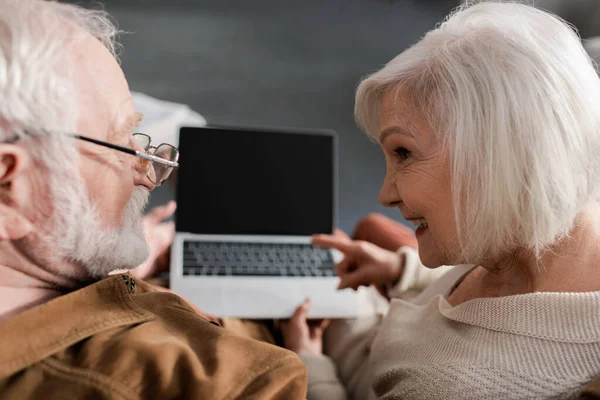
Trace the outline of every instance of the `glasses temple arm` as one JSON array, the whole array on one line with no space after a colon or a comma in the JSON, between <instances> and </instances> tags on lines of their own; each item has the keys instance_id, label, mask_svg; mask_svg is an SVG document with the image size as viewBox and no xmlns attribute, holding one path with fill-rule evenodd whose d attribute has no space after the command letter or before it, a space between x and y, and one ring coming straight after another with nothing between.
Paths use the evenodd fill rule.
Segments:
<instances>
[{"instance_id":1,"label":"glasses temple arm","mask_svg":"<svg viewBox=\"0 0 600 400\"><path fill-rule=\"evenodd\" d=\"M143 152L139 151L135 151L135 155L136 155L141 158L151 161L166 165L170 167L176 168L180 165L176 162L171 161Z\"/></svg>"},{"instance_id":2,"label":"glasses temple arm","mask_svg":"<svg viewBox=\"0 0 600 400\"><path fill-rule=\"evenodd\" d=\"M92 143L107 147L119 151L136 156L151 161L174 168L178 168L179 164L176 162L170 161L147 153L143 151L140 151L106 142L83 136L75 134L68 134L68 136Z\"/></svg>"},{"instance_id":3,"label":"glasses temple arm","mask_svg":"<svg viewBox=\"0 0 600 400\"><path fill-rule=\"evenodd\" d=\"M137 155L137 151L129 148L102 141L87 137L79 135L73 134L69 134L68 136L96 144L117 150L123 152L133 155Z\"/></svg>"}]
</instances>

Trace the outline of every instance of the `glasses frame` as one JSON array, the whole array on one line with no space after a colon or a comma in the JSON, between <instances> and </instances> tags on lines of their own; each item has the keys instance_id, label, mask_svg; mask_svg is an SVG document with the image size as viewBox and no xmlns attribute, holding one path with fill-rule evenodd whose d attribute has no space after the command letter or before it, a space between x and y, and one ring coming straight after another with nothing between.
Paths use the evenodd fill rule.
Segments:
<instances>
[{"instance_id":1,"label":"glasses frame","mask_svg":"<svg viewBox=\"0 0 600 400\"><path fill-rule=\"evenodd\" d=\"M67 134L67 136L116 150L128 154L133 155L142 159L158 163L174 169L180 167L177 161L179 157L179 150L174 146L168 143L162 143L157 146L151 146L151 138L149 135L142 133L133 133L147 136L150 140L148 145L148 149L153 148L155 149L163 145L167 145L173 147L177 152L176 161L171 161L149 153L145 150L143 151L137 150L92 138L76 134ZM164 179L156 183L152 182L157 186L159 186L166 180Z\"/></svg>"},{"instance_id":2,"label":"glasses frame","mask_svg":"<svg viewBox=\"0 0 600 400\"><path fill-rule=\"evenodd\" d=\"M146 150L142 151L136 150L100 140L77 134L73 134L67 133L66 136L81 140L109 148L150 161L155 162L173 168L178 168L179 150L178 148L168 143L162 143L157 146L151 146L151 138L149 135L139 132L133 133L143 135L150 139L148 146L148 148L152 148L156 149L162 145L168 145L177 150L177 156L175 161L171 161L148 153ZM8 143L14 143L18 141L20 137L14 137L3 142ZM162 179L159 184L153 182L156 186L160 186L166 179ZM148 177L150 178L148 172Z\"/></svg>"}]
</instances>

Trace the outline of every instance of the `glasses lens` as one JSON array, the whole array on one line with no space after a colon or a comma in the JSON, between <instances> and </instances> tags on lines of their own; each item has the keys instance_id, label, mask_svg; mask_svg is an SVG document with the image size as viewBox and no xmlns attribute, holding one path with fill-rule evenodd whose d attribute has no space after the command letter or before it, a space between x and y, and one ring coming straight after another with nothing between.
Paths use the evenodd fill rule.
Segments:
<instances>
[{"instance_id":1,"label":"glasses lens","mask_svg":"<svg viewBox=\"0 0 600 400\"><path fill-rule=\"evenodd\" d=\"M137 144L146 151L147 151L149 147L151 142L151 138L148 135L140 133L134 133L133 136Z\"/></svg>"},{"instance_id":2,"label":"glasses lens","mask_svg":"<svg viewBox=\"0 0 600 400\"><path fill-rule=\"evenodd\" d=\"M154 152L155 156L162 158L168 161L175 162L178 160L179 155L178 150L174 147L168 144L162 144L158 146ZM166 165L160 164L157 162L153 162L153 167L155 174L156 181L153 182L156 184L160 184L169 177L173 169L172 167Z\"/></svg>"}]
</instances>

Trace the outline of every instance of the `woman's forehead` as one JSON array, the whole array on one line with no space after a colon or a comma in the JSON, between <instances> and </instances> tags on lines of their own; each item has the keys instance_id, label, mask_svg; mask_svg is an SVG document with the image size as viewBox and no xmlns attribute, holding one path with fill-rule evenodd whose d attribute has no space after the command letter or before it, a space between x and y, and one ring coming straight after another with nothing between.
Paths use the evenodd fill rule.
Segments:
<instances>
[{"instance_id":1,"label":"woman's forehead","mask_svg":"<svg viewBox=\"0 0 600 400\"><path fill-rule=\"evenodd\" d=\"M424 131L429 131L430 129L425 117L414 105L406 93L400 88L396 88L389 91L383 96L380 111L380 134L385 131L394 128L398 128L408 132L416 138L423 135Z\"/></svg>"}]
</instances>

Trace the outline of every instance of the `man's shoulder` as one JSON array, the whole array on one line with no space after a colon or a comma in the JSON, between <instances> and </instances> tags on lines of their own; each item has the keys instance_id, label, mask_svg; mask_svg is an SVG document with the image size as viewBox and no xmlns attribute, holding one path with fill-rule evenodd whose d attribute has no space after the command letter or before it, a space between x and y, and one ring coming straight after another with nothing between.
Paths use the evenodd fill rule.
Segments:
<instances>
[{"instance_id":1,"label":"man's shoulder","mask_svg":"<svg viewBox=\"0 0 600 400\"><path fill-rule=\"evenodd\" d=\"M302 392L305 372L303 364L295 354L279 347L240 336L224 329L197 315L182 299L172 293L146 292L132 297L136 305L154 317L150 320L107 330L90 337L83 348L79 348L77 357L90 368L118 381L129 388L139 388L141 397L159 393L166 398L172 396L210 398L230 395L236 391L241 392L252 386L278 385L278 380L288 381L291 377L301 384L286 383L298 386L298 391Z\"/></svg>"},{"instance_id":2,"label":"man's shoulder","mask_svg":"<svg viewBox=\"0 0 600 400\"><path fill-rule=\"evenodd\" d=\"M295 354L285 349L263 342L244 337L223 328L218 324L198 314L181 298L173 293L157 292L146 292L132 297L136 305L144 312L152 315L152 319L139 323L135 323L130 326L118 328L99 334L97 339L100 346L114 346L124 351L135 349L139 355L146 353L150 356L156 356L165 359L165 350L192 351L199 356L217 354L221 357L227 357L231 351L237 362L256 362L261 359L275 360L279 359L296 358Z\"/></svg>"},{"instance_id":3,"label":"man's shoulder","mask_svg":"<svg viewBox=\"0 0 600 400\"><path fill-rule=\"evenodd\" d=\"M260 395L253 398L304 398L306 379L304 369L296 355L280 348L238 336L197 315L182 299L171 293L153 292L144 282L134 282L128 274L110 278L37 307L0 324L0 332L5 340L0 345L0 393L14 392L19 399L36 398L36 394L59 385L61 396L84 398L235 398L249 390Z\"/></svg>"}]
</instances>

